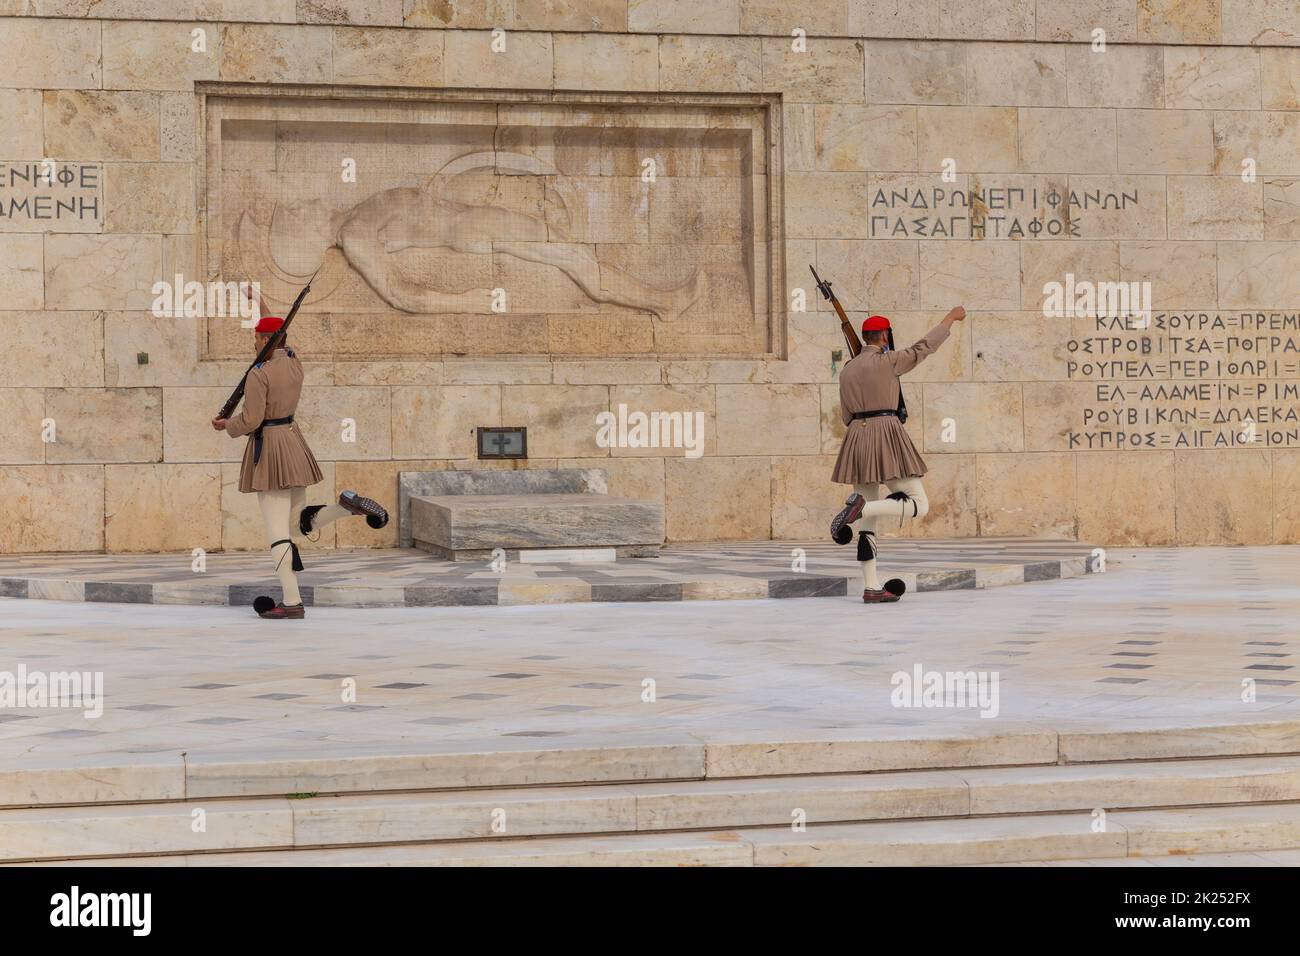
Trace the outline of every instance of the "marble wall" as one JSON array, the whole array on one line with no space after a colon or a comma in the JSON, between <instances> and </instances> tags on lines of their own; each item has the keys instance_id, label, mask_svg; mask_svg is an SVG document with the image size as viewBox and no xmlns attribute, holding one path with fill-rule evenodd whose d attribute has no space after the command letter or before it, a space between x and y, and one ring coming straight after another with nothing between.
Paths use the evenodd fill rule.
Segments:
<instances>
[{"instance_id":1,"label":"marble wall","mask_svg":"<svg viewBox=\"0 0 1300 956\"><path fill-rule=\"evenodd\" d=\"M0 552L263 548L255 500L236 491L239 444L207 425L241 372L245 332L228 320L154 315L155 281L257 271L237 254L232 196L288 196L281 171L336 175L339 153L367 143L356 196L423 184L447 159L426 139L374 134L375 110L418 102L435 120L443 101L471 102L484 118L458 125L452 143L547 159L556 172L491 169L485 181L459 184L454 202L547 212L547 177L589 174L557 164L538 123L502 119L556 104L567 117L630 109L632 118L708 96L766 117L748 124L749 171L701 185L708 155L740 172L739 150L680 135L653 146L624 131L582 158L637 183L637 158L658 157L660 178L639 194L604 181L567 204L569 231L532 240L585 247L596 263L596 297L562 265L525 259L431 260L406 271L425 291L512 289L528 307L492 314L456 307L430 313L378 288L340 249L312 248L301 225L257 239L287 276L324 255L331 278L298 329L309 378L300 417L326 473L313 501L352 487L394 505L398 471L515 466L474 460L473 426L528 424L531 467L605 467L612 493L664 502L669 539L819 538L845 490L828 482L840 436L836 379L845 343L806 271L814 263L856 317L882 311L910 341L960 301L971 315L941 352L906 379L911 432L929 462L930 517L904 534L1076 536L1111 544L1300 543L1300 395L1300 6L1292 0L461 0L0 0L0 456ZM713 303L680 336L646 300L601 301L616 270L669 293L699 261L747 279L752 302L729 318ZM1044 315L1045 286L1069 276L1082 282L1146 284L1154 324L1109 326L1087 315ZM602 444L595 416L620 409L703 414L702 452ZM295 130L271 116L213 130L210 117L248 92L276 111L292 93ZM324 546L392 546L397 529L332 528ZM611 223L646 241L630 251ZM380 176L390 159L410 180ZM394 340L393 315L414 316ZM747 188L749 218L733 207Z\"/></svg>"}]
</instances>

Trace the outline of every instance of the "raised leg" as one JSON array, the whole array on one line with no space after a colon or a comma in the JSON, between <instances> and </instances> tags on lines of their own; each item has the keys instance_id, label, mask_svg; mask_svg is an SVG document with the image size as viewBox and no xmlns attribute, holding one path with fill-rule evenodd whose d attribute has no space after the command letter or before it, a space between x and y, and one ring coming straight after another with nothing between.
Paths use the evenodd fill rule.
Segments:
<instances>
[{"instance_id":1,"label":"raised leg","mask_svg":"<svg viewBox=\"0 0 1300 956\"><path fill-rule=\"evenodd\" d=\"M928 499L919 478L902 478L887 482L888 494L878 500L870 501L864 506L862 513L863 518L898 518L901 522L907 519L924 517L928 512Z\"/></svg>"}]
</instances>

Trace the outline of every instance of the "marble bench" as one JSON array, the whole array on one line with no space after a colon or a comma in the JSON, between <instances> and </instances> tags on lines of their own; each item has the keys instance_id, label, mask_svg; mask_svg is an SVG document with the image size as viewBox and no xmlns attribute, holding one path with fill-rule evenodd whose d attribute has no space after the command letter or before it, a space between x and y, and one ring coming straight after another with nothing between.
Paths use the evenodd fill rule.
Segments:
<instances>
[{"instance_id":1,"label":"marble bench","mask_svg":"<svg viewBox=\"0 0 1300 956\"><path fill-rule=\"evenodd\" d=\"M404 546L414 546L450 560L486 560L499 548L513 561L522 552L553 549L612 549L618 557L656 556L664 539L663 507L657 503L607 495L607 475L602 469L539 469L526 471L484 470L469 472L403 472L399 479L399 538Z\"/></svg>"}]
</instances>

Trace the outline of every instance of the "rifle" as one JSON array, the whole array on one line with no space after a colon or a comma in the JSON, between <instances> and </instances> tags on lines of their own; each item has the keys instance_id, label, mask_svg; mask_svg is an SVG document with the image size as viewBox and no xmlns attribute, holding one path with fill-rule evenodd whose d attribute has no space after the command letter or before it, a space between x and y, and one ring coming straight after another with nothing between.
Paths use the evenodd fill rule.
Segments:
<instances>
[{"instance_id":1,"label":"rifle","mask_svg":"<svg viewBox=\"0 0 1300 956\"><path fill-rule=\"evenodd\" d=\"M851 357L856 357L863 349L857 333L833 291L831 281L821 280L815 269L810 265L818 290L831 303L841 322L841 329L849 349Z\"/></svg>"},{"instance_id":2,"label":"rifle","mask_svg":"<svg viewBox=\"0 0 1300 956\"><path fill-rule=\"evenodd\" d=\"M255 360L245 372L240 381L218 414L219 419L228 419L244 396L247 378L251 371L266 360L284 340L289 326L311 288L311 282L319 271L319 267L296 298L280 329L273 335L259 352Z\"/></svg>"}]
</instances>

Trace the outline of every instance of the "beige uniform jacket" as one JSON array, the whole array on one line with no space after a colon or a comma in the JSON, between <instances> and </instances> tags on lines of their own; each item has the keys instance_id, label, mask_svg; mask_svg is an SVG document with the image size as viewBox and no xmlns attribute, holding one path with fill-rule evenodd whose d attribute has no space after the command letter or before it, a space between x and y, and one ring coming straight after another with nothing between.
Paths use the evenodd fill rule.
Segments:
<instances>
[{"instance_id":1,"label":"beige uniform jacket","mask_svg":"<svg viewBox=\"0 0 1300 956\"><path fill-rule=\"evenodd\" d=\"M849 484L881 483L901 478L924 476L927 468L902 423L893 415L854 420L853 413L897 408L901 389L899 376L907 373L936 350L949 337L949 327L942 322L911 347L888 352L877 346L864 346L862 352L847 363L840 373L840 409L847 429L832 477L833 482Z\"/></svg>"},{"instance_id":2,"label":"beige uniform jacket","mask_svg":"<svg viewBox=\"0 0 1300 956\"><path fill-rule=\"evenodd\" d=\"M241 466L239 491L245 493L309 486L323 480L322 473L296 422L288 425L268 425L263 428L260 456L254 464L256 441L254 432L266 420L284 418L295 414L305 378L301 362L290 350L277 349L269 360L251 371L247 379L242 407L227 423L226 431L233 438L249 436Z\"/></svg>"}]
</instances>

